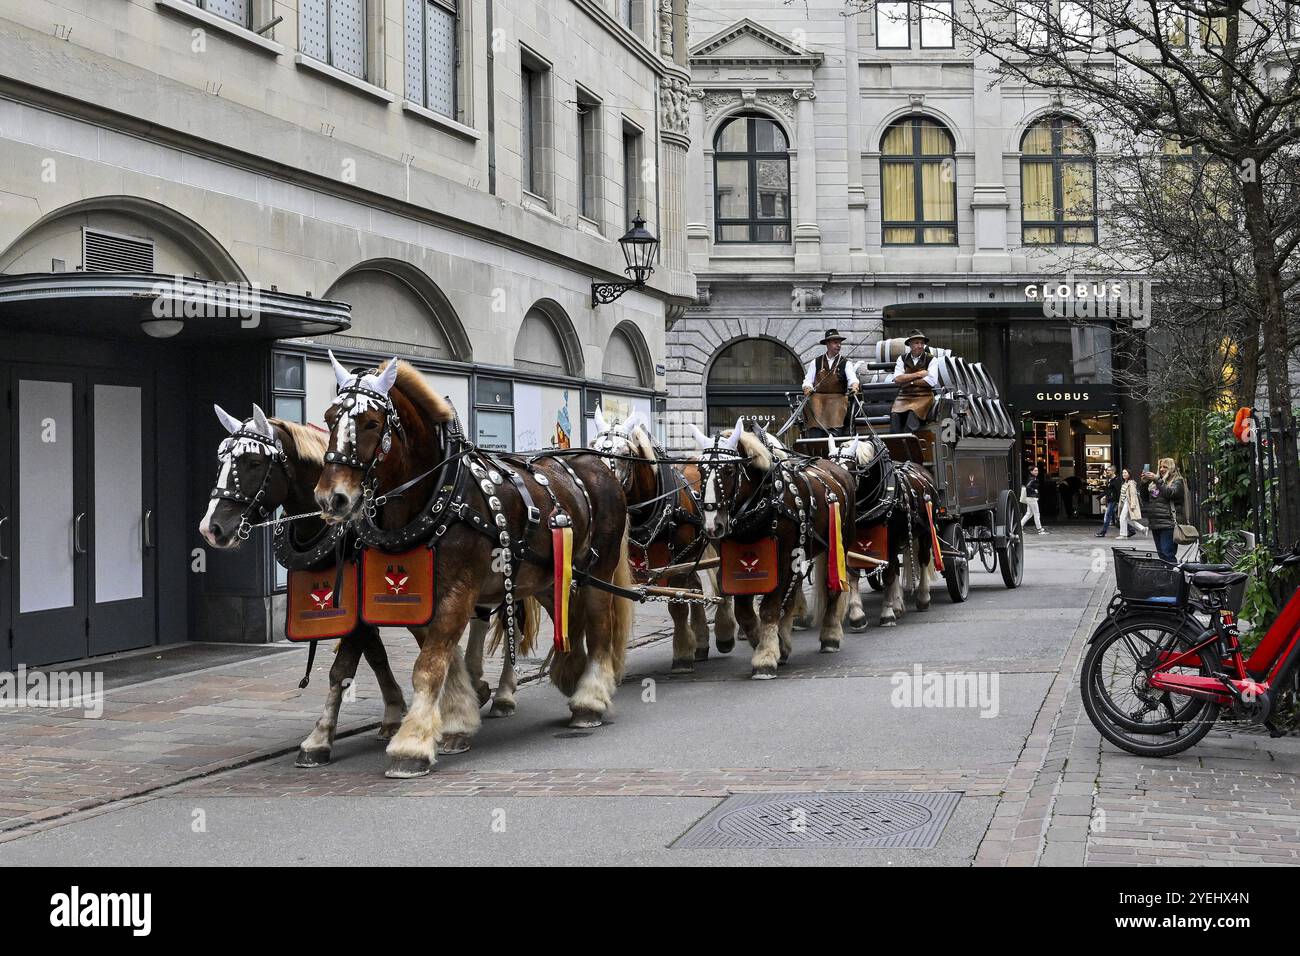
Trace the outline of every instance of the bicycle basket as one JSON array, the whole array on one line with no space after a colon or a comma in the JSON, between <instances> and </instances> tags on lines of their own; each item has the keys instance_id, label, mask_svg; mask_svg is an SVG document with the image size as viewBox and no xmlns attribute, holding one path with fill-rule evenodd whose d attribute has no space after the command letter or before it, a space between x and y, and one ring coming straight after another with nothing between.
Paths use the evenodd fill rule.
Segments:
<instances>
[{"instance_id":1,"label":"bicycle basket","mask_svg":"<svg viewBox=\"0 0 1300 956\"><path fill-rule=\"evenodd\" d=\"M1126 601L1170 607L1183 607L1187 604L1188 590L1185 577L1179 568L1166 562L1156 553L1113 548L1117 588L1120 596Z\"/></svg>"}]
</instances>

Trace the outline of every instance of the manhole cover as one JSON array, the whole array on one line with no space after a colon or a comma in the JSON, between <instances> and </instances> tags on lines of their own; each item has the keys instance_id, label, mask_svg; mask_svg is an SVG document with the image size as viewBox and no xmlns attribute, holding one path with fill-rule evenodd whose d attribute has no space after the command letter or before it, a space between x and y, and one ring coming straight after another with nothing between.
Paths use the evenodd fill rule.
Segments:
<instances>
[{"instance_id":1,"label":"manhole cover","mask_svg":"<svg viewBox=\"0 0 1300 956\"><path fill-rule=\"evenodd\" d=\"M962 793L945 791L906 793L871 792L837 793L792 793L738 794L728 798L674 843L672 848L865 848L869 847L928 848L935 846Z\"/></svg>"}]
</instances>

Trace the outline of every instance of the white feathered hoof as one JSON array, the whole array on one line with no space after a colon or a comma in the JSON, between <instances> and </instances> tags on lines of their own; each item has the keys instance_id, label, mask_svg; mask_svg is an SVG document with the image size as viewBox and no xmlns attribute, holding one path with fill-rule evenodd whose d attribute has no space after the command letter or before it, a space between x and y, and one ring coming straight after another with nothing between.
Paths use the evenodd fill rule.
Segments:
<instances>
[{"instance_id":1,"label":"white feathered hoof","mask_svg":"<svg viewBox=\"0 0 1300 956\"><path fill-rule=\"evenodd\" d=\"M327 749L306 750L300 747L294 766L298 768L310 769L328 765L331 760L331 751Z\"/></svg>"},{"instance_id":2,"label":"white feathered hoof","mask_svg":"<svg viewBox=\"0 0 1300 956\"><path fill-rule=\"evenodd\" d=\"M670 673L675 674L686 674L693 673L695 658L673 659L671 666Z\"/></svg>"},{"instance_id":3,"label":"white feathered hoof","mask_svg":"<svg viewBox=\"0 0 1300 956\"><path fill-rule=\"evenodd\" d=\"M893 627L897 626L897 622L896 618L881 618L878 626L883 627Z\"/></svg>"},{"instance_id":4,"label":"white feathered hoof","mask_svg":"<svg viewBox=\"0 0 1300 956\"><path fill-rule=\"evenodd\" d=\"M839 642L827 641L822 641L820 645L820 651L823 653L837 653L841 651L841 646Z\"/></svg>"},{"instance_id":5,"label":"white feathered hoof","mask_svg":"<svg viewBox=\"0 0 1300 956\"><path fill-rule=\"evenodd\" d=\"M752 668L751 675L751 680L769 680L777 678L777 666L768 664L770 665L757 665Z\"/></svg>"},{"instance_id":6,"label":"white feathered hoof","mask_svg":"<svg viewBox=\"0 0 1300 956\"><path fill-rule=\"evenodd\" d=\"M603 723L601 714L591 710L579 708L572 711L572 715L568 724L569 728L586 729L600 727Z\"/></svg>"},{"instance_id":7,"label":"white feathered hoof","mask_svg":"<svg viewBox=\"0 0 1300 956\"><path fill-rule=\"evenodd\" d=\"M851 614L848 618L848 624L851 630L860 631L867 629L869 625L869 619L865 613L860 613L856 614Z\"/></svg>"},{"instance_id":8,"label":"white feathered hoof","mask_svg":"<svg viewBox=\"0 0 1300 956\"><path fill-rule=\"evenodd\" d=\"M420 777L430 774L433 764L427 757L394 757L385 772L386 778L403 779Z\"/></svg>"},{"instance_id":9,"label":"white feathered hoof","mask_svg":"<svg viewBox=\"0 0 1300 956\"><path fill-rule=\"evenodd\" d=\"M469 751L471 738L468 734L453 733L445 735L438 745L438 754L443 755L455 755Z\"/></svg>"},{"instance_id":10,"label":"white feathered hoof","mask_svg":"<svg viewBox=\"0 0 1300 956\"><path fill-rule=\"evenodd\" d=\"M496 700L487 715L490 718L504 718L514 716L516 711L516 704L510 701Z\"/></svg>"}]
</instances>

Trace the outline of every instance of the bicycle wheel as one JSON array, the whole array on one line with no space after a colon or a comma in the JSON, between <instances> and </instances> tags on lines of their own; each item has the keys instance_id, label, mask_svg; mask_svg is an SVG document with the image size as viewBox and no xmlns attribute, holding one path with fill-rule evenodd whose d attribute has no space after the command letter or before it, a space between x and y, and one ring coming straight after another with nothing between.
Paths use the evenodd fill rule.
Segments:
<instances>
[{"instance_id":1,"label":"bicycle wheel","mask_svg":"<svg viewBox=\"0 0 1300 956\"><path fill-rule=\"evenodd\" d=\"M1136 755L1154 757L1171 755L1190 748L1207 734L1217 719L1220 707L1211 701L1154 690L1147 685L1148 674L1162 651L1185 650L1193 646L1194 637L1181 618L1170 615L1124 619L1117 625L1108 621L1090 646L1081 672L1080 687L1086 712L1100 733L1118 747ZM1207 675L1212 672L1204 659L1173 671Z\"/></svg>"}]
</instances>

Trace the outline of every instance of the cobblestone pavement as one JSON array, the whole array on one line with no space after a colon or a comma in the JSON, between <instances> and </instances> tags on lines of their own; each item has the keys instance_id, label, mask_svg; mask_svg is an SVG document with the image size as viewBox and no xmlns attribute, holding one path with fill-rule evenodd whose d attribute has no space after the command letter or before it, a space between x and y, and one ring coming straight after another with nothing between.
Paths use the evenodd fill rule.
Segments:
<instances>
[{"instance_id":1,"label":"cobblestone pavement","mask_svg":"<svg viewBox=\"0 0 1300 956\"><path fill-rule=\"evenodd\" d=\"M995 575L974 574L971 601L953 606L939 584L930 612L908 614L897 628L848 635L841 655L817 655L815 635L796 632L796 651L775 682L749 682L747 646L699 665L693 675L668 675L667 617L661 604L638 614L637 643L612 721L591 733L565 729L563 702L550 688L522 687L518 717L485 723L469 754L441 759L433 775L411 781L384 778L382 746L370 738L381 711L377 688L363 664L355 702L345 704L335 764L306 773L293 767L291 755L314 721L325 690L329 653L320 656L310 688L296 687L304 661L299 648L110 690L102 721L59 710L0 713L0 862L60 861L90 840L133 858L128 837L102 827L109 820L127 835L199 800L238 827L242 819L283 820L276 807L296 808L288 818L332 820L332 801L378 808L426 804L446 828L458 813L445 802L494 797L485 807L523 803L539 808L536 846L562 845L569 819L587 818L592 847L646 838L645 859L662 862L674 837L721 797L747 792L959 791L963 800L936 853L917 850L916 861L977 866L1250 863L1293 863L1300 848L1300 813L1295 800L1300 740L1218 729L1187 755L1146 762L1103 744L1081 708L1076 673L1087 639L1114 589L1096 540L1084 531L1029 537L1025 587L1007 593ZM987 721L968 709L909 709L890 702L891 686L916 666L932 673L991 671L1000 679L1000 710ZM646 834L620 827L618 813L584 811L592 797L623 799L629 813L644 813ZM377 840L403 841L408 828L396 810L365 817ZM306 853L367 853L352 823ZM396 632L386 636L394 670L406 684L414 643ZM232 861L258 838L251 829L213 853ZM859 862L907 863L907 850L889 855L860 854ZM457 848L462 851L494 859L486 844ZM868 614L877 614L879 596L867 596ZM761 862L799 861L779 854ZM176 844L182 860L193 846Z\"/></svg>"}]
</instances>

